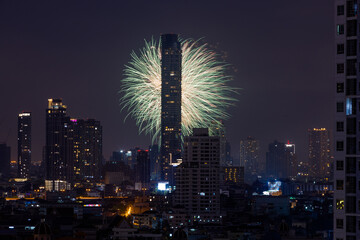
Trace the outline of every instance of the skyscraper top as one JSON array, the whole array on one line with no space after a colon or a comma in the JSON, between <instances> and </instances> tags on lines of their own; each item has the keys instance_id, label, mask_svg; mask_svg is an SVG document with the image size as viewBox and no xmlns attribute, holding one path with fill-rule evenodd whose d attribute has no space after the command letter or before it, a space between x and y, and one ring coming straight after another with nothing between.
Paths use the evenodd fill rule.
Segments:
<instances>
[{"instance_id":1,"label":"skyscraper top","mask_svg":"<svg viewBox=\"0 0 360 240\"><path fill-rule=\"evenodd\" d=\"M54 109L65 108L66 110L66 105L63 105L62 100L63 99L48 99L48 108L50 109Z\"/></svg>"},{"instance_id":2,"label":"skyscraper top","mask_svg":"<svg viewBox=\"0 0 360 240\"><path fill-rule=\"evenodd\" d=\"M30 116L31 114L31 112L26 112L24 111L17 116L22 117Z\"/></svg>"},{"instance_id":3,"label":"skyscraper top","mask_svg":"<svg viewBox=\"0 0 360 240\"><path fill-rule=\"evenodd\" d=\"M180 49L180 42L178 40L178 34L162 34L161 37L161 43L163 47L163 49L171 48Z\"/></svg>"}]
</instances>

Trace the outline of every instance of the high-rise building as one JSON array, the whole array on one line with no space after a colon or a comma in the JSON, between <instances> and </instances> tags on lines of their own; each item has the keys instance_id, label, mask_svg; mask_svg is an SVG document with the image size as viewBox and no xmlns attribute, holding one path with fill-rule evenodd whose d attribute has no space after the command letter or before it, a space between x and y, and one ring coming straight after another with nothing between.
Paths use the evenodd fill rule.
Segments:
<instances>
[{"instance_id":1,"label":"high-rise building","mask_svg":"<svg viewBox=\"0 0 360 240\"><path fill-rule=\"evenodd\" d=\"M182 68L181 62L182 60L182 56L181 45L178 39L178 34L165 34L161 36L161 54L162 58L161 63L161 79L162 83L161 94L161 152L162 180L169 181L173 178L170 175L172 171L171 167L171 163L176 162L181 156L182 143L181 128L181 90Z\"/></svg>"},{"instance_id":2,"label":"high-rise building","mask_svg":"<svg viewBox=\"0 0 360 240\"><path fill-rule=\"evenodd\" d=\"M142 186L145 186L150 183L150 166L149 151L147 150L138 150L136 158L136 164L135 171L136 175L135 177L136 182L138 182L142 184Z\"/></svg>"},{"instance_id":3,"label":"high-rise building","mask_svg":"<svg viewBox=\"0 0 360 240\"><path fill-rule=\"evenodd\" d=\"M69 132L68 129L70 126L70 118L66 114L66 106L63 104L61 99L48 99L48 107L46 110L46 142L45 151L46 173L46 177L45 186L47 190L56 191L69 189L73 176L72 148L72 144L69 140L68 136Z\"/></svg>"},{"instance_id":4,"label":"high-rise building","mask_svg":"<svg viewBox=\"0 0 360 240\"><path fill-rule=\"evenodd\" d=\"M0 144L0 177L9 177L10 170L11 152L11 148L4 143Z\"/></svg>"},{"instance_id":5,"label":"high-rise building","mask_svg":"<svg viewBox=\"0 0 360 240\"><path fill-rule=\"evenodd\" d=\"M183 207L189 218L185 220L192 222L197 221L200 223L204 223L213 222L218 223L221 221L220 210L220 138L215 136L209 136L208 129L194 129L193 136L189 136L185 137L184 146L184 150L182 162L177 168L175 198L175 204Z\"/></svg>"},{"instance_id":6,"label":"high-rise building","mask_svg":"<svg viewBox=\"0 0 360 240\"><path fill-rule=\"evenodd\" d=\"M252 179L252 176L256 177L255 178L263 173L265 169L265 163L260 161L259 152L259 141L250 136L240 141L240 166L243 166L246 175L246 179Z\"/></svg>"},{"instance_id":7,"label":"high-rise building","mask_svg":"<svg viewBox=\"0 0 360 240\"><path fill-rule=\"evenodd\" d=\"M150 166L150 170L151 180L152 180L156 181L161 180L161 174L159 160L160 160L159 155L159 147L156 143L155 145L151 145L149 148L149 154Z\"/></svg>"},{"instance_id":8,"label":"high-rise building","mask_svg":"<svg viewBox=\"0 0 360 240\"><path fill-rule=\"evenodd\" d=\"M285 145L285 150L287 169L287 177L294 178L296 177L298 172L298 168L297 157L295 149L295 144L293 144L288 141Z\"/></svg>"},{"instance_id":9,"label":"high-rise building","mask_svg":"<svg viewBox=\"0 0 360 240\"><path fill-rule=\"evenodd\" d=\"M331 173L331 166L332 162L331 153L331 139L329 130L325 128L314 128L312 129L308 129L308 157L309 173L310 177L315 178L329 178Z\"/></svg>"},{"instance_id":10,"label":"high-rise building","mask_svg":"<svg viewBox=\"0 0 360 240\"><path fill-rule=\"evenodd\" d=\"M74 170L74 179L77 181L88 181L95 182L101 180L102 153L102 127L99 121L92 119L82 120L84 119L71 119L70 121L71 123L69 129L69 138L71 139L73 156Z\"/></svg>"},{"instance_id":11,"label":"high-rise building","mask_svg":"<svg viewBox=\"0 0 360 240\"><path fill-rule=\"evenodd\" d=\"M279 178L291 178L296 174L294 169L296 164L295 145L289 143L285 144L274 140L274 143L269 144L269 149L266 155L266 173L268 177Z\"/></svg>"},{"instance_id":12,"label":"high-rise building","mask_svg":"<svg viewBox=\"0 0 360 240\"><path fill-rule=\"evenodd\" d=\"M334 32L335 40L334 51L335 61L334 66L335 66L333 87L335 95L335 105L336 103L334 142L335 147L334 156L334 183L335 187L334 196L334 235L333 239L341 240L360 239L360 234L359 226L360 218L360 209L358 204L360 200L360 192L358 184L360 180L359 162L360 153L359 144L360 138L359 119L360 94L359 87L359 62L357 58L359 55L359 0L335 0L335 25Z\"/></svg>"},{"instance_id":13,"label":"high-rise building","mask_svg":"<svg viewBox=\"0 0 360 240\"><path fill-rule=\"evenodd\" d=\"M30 176L31 160L31 125L32 127L31 118L31 113L29 112L23 112L18 115L18 172L17 176L20 178L29 178Z\"/></svg>"}]
</instances>

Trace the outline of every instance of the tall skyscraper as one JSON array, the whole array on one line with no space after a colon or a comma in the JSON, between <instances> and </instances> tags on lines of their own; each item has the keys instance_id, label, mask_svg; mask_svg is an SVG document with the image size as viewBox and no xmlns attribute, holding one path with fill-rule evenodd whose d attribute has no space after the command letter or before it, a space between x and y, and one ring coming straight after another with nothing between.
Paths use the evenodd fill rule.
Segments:
<instances>
[{"instance_id":1,"label":"tall skyscraper","mask_svg":"<svg viewBox=\"0 0 360 240\"><path fill-rule=\"evenodd\" d=\"M286 162L287 166L287 177L294 178L297 176L298 170L298 166L297 157L295 149L295 144L293 144L288 141L285 145Z\"/></svg>"},{"instance_id":2,"label":"tall skyscraper","mask_svg":"<svg viewBox=\"0 0 360 240\"><path fill-rule=\"evenodd\" d=\"M342 240L351 240L360 238L360 231L358 227L360 220L360 210L358 204L360 200L359 189L360 178L359 163L360 152L359 145L360 136L359 121L359 108L360 104L359 99L360 94L359 87L359 61L356 60L359 55L359 0L348 1L350 0L335 0L335 26L334 33L336 46L334 46L335 66L334 78L335 82L333 86L336 93L336 98L335 130L334 137L335 143L334 160L335 164L334 177L335 188L334 197L334 235L333 239Z\"/></svg>"},{"instance_id":3,"label":"tall skyscraper","mask_svg":"<svg viewBox=\"0 0 360 240\"><path fill-rule=\"evenodd\" d=\"M329 178L331 173L331 166L332 162L331 155L331 143L330 132L325 128L314 128L312 129L308 129L308 141L309 175L314 178Z\"/></svg>"},{"instance_id":4,"label":"tall skyscraper","mask_svg":"<svg viewBox=\"0 0 360 240\"><path fill-rule=\"evenodd\" d=\"M257 176L262 174L264 172L265 166L264 162L260 162L259 151L259 141L250 136L240 141L240 166L244 167L245 174L246 179L252 179L252 176L256 178Z\"/></svg>"},{"instance_id":5,"label":"tall skyscraper","mask_svg":"<svg viewBox=\"0 0 360 240\"><path fill-rule=\"evenodd\" d=\"M31 113L29 112L23 112L18 115L18 172L17 176L21 178L29 178L30 176L31 160L31 124L32 126L31 119Z\"/></svg>"},{"instance_id":6,"label":"tall skyscraper","mask_svg":"<svg viewBox=\"0 0 360 240\"><path fill-rule=\"evenodd\" d=\"M3 143L1 144L0 145L0 177L9 177L10 173L10 169L11 153L11 148L4 143Z\"/></svg>"},{"instance_id":7,"label":"tall skyscraper","mask_svg":"<svg viewBox=\"0 0 360 240\"><path fill-rule=\"evenodd\" d=\"M70 124L70 118L66 114L66 106L63 104L61 99L48 99L48 107L46 110L46 143L45 150L46 172L46 180L45 184L47 190L63 190L68 189L73 176L72 148L68 136L68 128Z\"/></svg>"},{"instance_id":8,"label":"tall skyscraper","mask_svg":"<svg viewBox=\"0 0 360 240\"><path fill-rule=\"evenodd\" d=\"M161 36L161 53L162 57L161 68L161 77L162 81L161 96L161 151L162 179L170 181L172 179L171 172L171 167L170 163L174 162L181 157L181 90L182 68L181 64L182 58L181 44L179 42L177 34L165 34Z\"/></svg>"},{"instance_id":9,"label":"tall skyscraper","mask_svg":"<svg viewBox=\"0 0 360 240\"><path fill-rule=\"evenodd\" d=\"M185 219L190 222L197 221L201 223L213 222L218 223L221 221L220 210L220 138L215 136L209 136L208 129L194 129L193 136L185 137L184 148L183 161L177 168L175 199L175 204L181 205L189 218L190 219Z\"/></svg>"},{"instance_id":10,"label":"tall skyscraper","mask_svg":"<svg viewBox=\"0 0 360 240\"><path fill-rule=\"evenodd\" d=\"M95 182L101 180L102 153L102 127L99 121L92 119L82 120L84 119L71 119L70 121L71 123L69 128L69 138L71 141L69 142L72 146L74 169L74 177L77 182L87 181Z\"/></svg>"}]
</instances>

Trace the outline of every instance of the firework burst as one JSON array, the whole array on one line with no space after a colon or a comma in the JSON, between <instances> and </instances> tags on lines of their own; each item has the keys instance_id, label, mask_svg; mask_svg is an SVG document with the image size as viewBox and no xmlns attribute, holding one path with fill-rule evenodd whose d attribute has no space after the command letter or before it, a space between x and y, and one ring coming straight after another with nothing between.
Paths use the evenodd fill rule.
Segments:
<instances>
[{"instance_id":1,"label":"firework burst","mask_svg":"<svg viewBox=\"0 0 360 240\"><path fill-rule=\"evenodd\" d=\"M210 134L214 134L212 126L221 126L220 120L227 119L229 116L225 110L236 100L230 96L235 90L229 86L225 84L231 79L225 72L227 65L223 62L217 61L217 54L208 48L206 44L199 44L199 41L189 39L185 40L181 40L182 56L182 106L181 110L182 118L182 135L187 136L191 134L193 128L210 128ZM131 60L125 68L124 73L125 77L122 81L122 86L121 91L124 95L121 99L121 105L129 111L128 115L134 118L139 128L139 133L143 132L152 136L153 143L160 141L161 117L161 50L160 41L153 40L145 42L145 46L141 49L139 54L131 52Z\"/></svg>"}]
</instances>

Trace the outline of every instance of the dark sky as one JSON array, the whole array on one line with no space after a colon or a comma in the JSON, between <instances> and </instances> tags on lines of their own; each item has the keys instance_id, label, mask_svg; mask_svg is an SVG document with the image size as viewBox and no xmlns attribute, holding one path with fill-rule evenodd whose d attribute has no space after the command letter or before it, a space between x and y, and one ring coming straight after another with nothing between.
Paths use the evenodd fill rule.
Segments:
<instances>
[{"instance_id":1,"label":"dark sky","mask_svg":"<svg viewBox=\"0 0 360 240\"><path fill-rule=\"evenodd\" d=\"M124 65L129 61L131 51L141 48L144 40L163 33L178 33L187 38L204 38L209 44L218 44L220 50L228 53L227 61L237 69L232 86L241 88L236 105L228 110L232 116L226 123L227 136L233 147L233 155L237 156L239 141L249 135L259 138L264 152L268 143L274 140L285 141L289 139L296 144L297 151L301 159L306 156L307 129L314 127L332 127L333 111L333 34L333 2L328 0L313 0L291 1L281 0L185 1L156 0L138 1L9 1L1 0L0 7L0 141L5 141L12 146L12 159L16 159L17 114L24 110L33 111L33 161L40 160L45 138L45 110L48 98L62 98L71 117L100 119L103 126L103 151L106 158L115 150L136 146L147 147L151 137L140 135L133 120L129 119L124 123L125 112L120 112L118 92L120 88Z\"/></svg>"}]
</instances>

